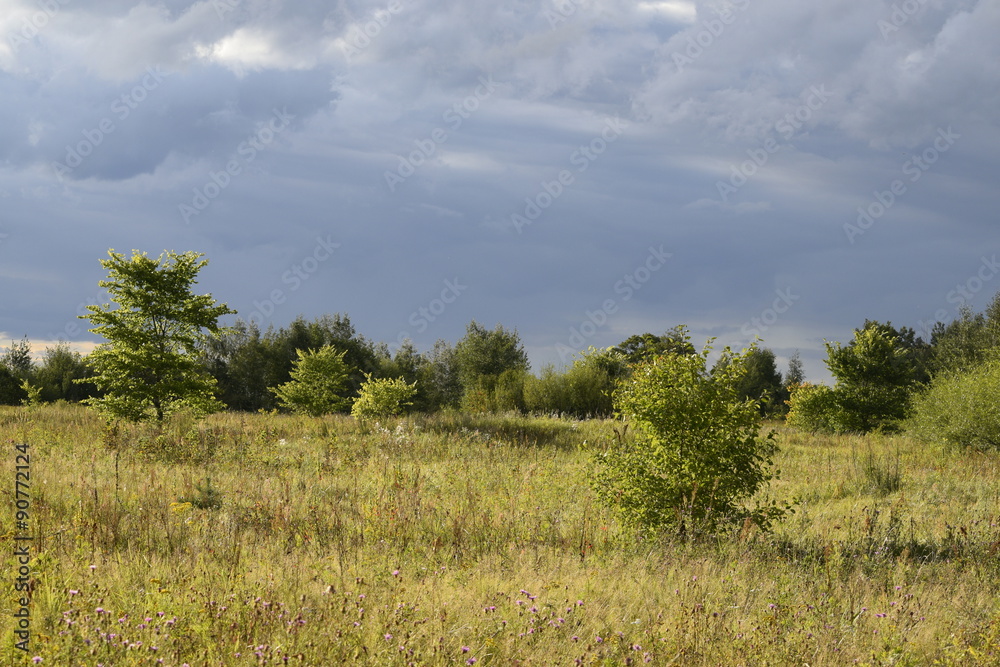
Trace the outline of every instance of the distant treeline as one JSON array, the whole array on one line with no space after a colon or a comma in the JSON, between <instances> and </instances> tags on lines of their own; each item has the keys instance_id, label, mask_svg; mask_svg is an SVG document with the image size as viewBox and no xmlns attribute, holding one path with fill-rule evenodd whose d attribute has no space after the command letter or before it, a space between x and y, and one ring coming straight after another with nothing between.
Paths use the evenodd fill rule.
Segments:
<instances>
[{"instance_id":1,"label":"distant treeline","mask_svg":"<svg viewBox=\"0 0 1000 667\"><path fill-rule=\"evenodd\" d=\"M633 335L612 348L582 350L575 363L562 370L549 366L532 373L518 332L499 325L491 329L470 321L464 337L454 344L440 339L430 351L420 353L408 342L392 353L386 344L374 342L357 333L348 316L335 313L309 321L301 317L286 326L262 331L254 324L240 320L217 338L207 337L200 350L200 362L217 381L219 399L232 411L269 411L279 407L272 389L288 381L299 350L317 350L328 345L344 352L344 361L352 368L347 388L348 398L355 397L366 378L402 378L418 388L411 410L430 412L450 407L478 411L518 411L604 417L613 413L611 393L617 382L629 375L634 364L656 354L693 352L682 326L662 333ZM1000 293L984 314L964 310L954 322L937 324L926 342L912 329L868 320L859 331L873 329L892 340L898 364L904 366L908 386L923 386L938 374L971 369L1000 348ZM11 343L0 358L0 404L19 404L27 400L75 402L97 395L87 357L72 350L64 343L45 349L41 361L35 362L27 339ZM762 410L771 416L785 413L791 389L803 382L802 366L796 353L784 374L777 370L773 351L759 347L749 356L742 394L761 401Z\"/></svg>"}]
</instances>

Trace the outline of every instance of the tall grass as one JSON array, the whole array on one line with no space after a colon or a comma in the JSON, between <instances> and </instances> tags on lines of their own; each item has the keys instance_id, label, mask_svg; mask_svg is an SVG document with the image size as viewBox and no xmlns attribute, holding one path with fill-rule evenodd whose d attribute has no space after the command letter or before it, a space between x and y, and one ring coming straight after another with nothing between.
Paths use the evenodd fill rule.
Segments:
<instances>
[{"instance_id":1,"label":"tall grass","mask_svg":"<svg viewBox=\"0 0 1000 667\"><path fill-rule=\"evenodd\" d=\"M12 650L14 594L5 582L0 657L15 662L38 655L45 665L209 665L676 664L693 665L990 664L1000 661L1000 617L997 603L1000 473L996 456L945 454L901 437L810 436L779 426L781 479L769 490L778 499L799 498L797 513L768 536L747 530L712 542L636 536L624 530L611 512L595 503L587 481L590 456L612 439L613 422L454 414L412 417L361 428L350 418L220 414L200 424L180 417L162 429L140 427L107 432L87 410L74 406L0 409L0 437L31 444L34 547L31 656ZM13 583L15 561L5 549L2 578ZM4 511L0 531L13 535L13 511ZM2 490L12 508L13 483Z\"/></svg>"}]
</instances>

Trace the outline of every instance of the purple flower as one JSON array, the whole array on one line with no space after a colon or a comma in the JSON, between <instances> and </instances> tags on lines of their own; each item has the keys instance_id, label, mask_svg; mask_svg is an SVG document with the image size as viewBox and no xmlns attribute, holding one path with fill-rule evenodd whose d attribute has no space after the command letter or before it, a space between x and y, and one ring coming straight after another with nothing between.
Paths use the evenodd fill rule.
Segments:
<instances>
[{"instance_id":1,"label":"purple flower","mask_svg":"<svg viewBox=\"0 0 1000 667\"><path fill-rule=\"evenodd\" d=\"M36 665L37 664L43 661L43 660L40 656L36 656L32 658L32 663L33 661Z\"/></svg>"},{"instance_id":2,"label":"purple flower","mask_svg":"<svg viewBox=\"0 0 1000 667\"><path fill-rule=\"evenodd\" d=\"M388 641L392 639L392 635L388 633L387 632L384 636L385 640Z\"/></svg>"},{"instance_id":3,"label":"purple flower","mask_svg":"<svg viewBox=\"0 0 1000 667\"><path fill-rule=\"evenodd\" d=\"M472 665L476 663L478 660L474 657L470 657L466 662L467 665Z\"/></svg>"}]
</instances>

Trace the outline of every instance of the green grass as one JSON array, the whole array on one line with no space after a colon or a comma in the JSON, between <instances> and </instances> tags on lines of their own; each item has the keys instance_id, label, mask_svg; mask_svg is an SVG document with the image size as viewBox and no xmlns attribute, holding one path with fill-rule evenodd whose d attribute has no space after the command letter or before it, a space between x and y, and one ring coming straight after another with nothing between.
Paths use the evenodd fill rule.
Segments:
<instances>
[{"instance_id":1,"label":"green grass","mask_svg":"<svg viewBox=\"0 0 1000 667\"><path fill-rule=\"evenodd\" d=\"M0 533L14 535L14 442L30 443L33 547L31 653L13 650L15 559L4 549L0 661L30 664L35 655L46 665L330 665L360 663L383 665L623 665L843 665L998 664L1000 657L1000 456L940 452L900 436L810 436L778 425L781 477L769 490L777 499L800 498L796 513L767 536L747 530L712 543L634 536L592 497L587 478L590 456L613 439L612 422L450 414L403 419L365 428L344 416L319 419L271 415L216 415L200 424L179 417L160 433L147 426L107 434L93 414L75 405L0 409L0 435L9 453Z\"/></svg>"}]
</instances>

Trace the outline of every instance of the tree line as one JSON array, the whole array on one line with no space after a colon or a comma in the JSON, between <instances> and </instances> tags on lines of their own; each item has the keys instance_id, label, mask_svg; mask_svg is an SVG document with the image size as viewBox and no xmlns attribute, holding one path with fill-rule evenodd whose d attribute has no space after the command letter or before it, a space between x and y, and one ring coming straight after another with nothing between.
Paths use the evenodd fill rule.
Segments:
<instances>
[{"instance_id":1,"label":"tree line","mask_svg":"<svg viewBox=\"0 0 1000 667\"><path fill-rule=\"evenodd\" d=\"M696 352L683 325L659 334L636 334L609 348L583 350L568 368L545 367L532 374L518 330L469 322L464 337L453 344L441 339L426 353L405 342L395 351L358 333L347 314L326 315L310 320L299 317L286 326L261 328L242 319L227 328L217 324L218 317L235 312L207 296L190 293L198 272L208 262L196 253L124 256L111 251L103 262L110 276L103 282L116 306L90 306L86 316L108 342L86 357L61 343L46 349L39 362L34 362L28 340L12 342L0 358L0 403L68 401L102 402L127 418L140 417L147 406L158 420L164 416L160 396L197 394L197 388L210 388L202 410L265 411L295 408L288 385L297 373L306 378L310 356L325 350L337 353L336 393L328 411L350 412L369 382L396 380L397 385L379 384L383 397L392 385L405 400L399 410L429 412L450 408L472 411L515 411L601 417L614 414L613 392L639 363L668 354L690 355ZM788 416L792 423L809 430L862 431L895 429L920 406L930 409L924 395L947 380L955 387L962 376L990 368L1000 349L1000 292L983 314L964 309L952 323L937 323L926 342L913 329L871 320L855 331L849 344L828 343L826 364L837 381L834 386L804 384L802 365L796 353L782 375L770 348L752 346L740 357L739 398L755 400L764 417ZM725 353L707 373L721 374L733 358Z\"/></svg>"}]
</instances>

